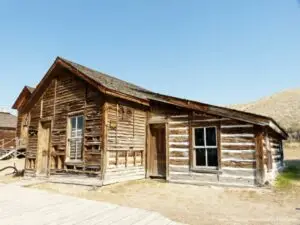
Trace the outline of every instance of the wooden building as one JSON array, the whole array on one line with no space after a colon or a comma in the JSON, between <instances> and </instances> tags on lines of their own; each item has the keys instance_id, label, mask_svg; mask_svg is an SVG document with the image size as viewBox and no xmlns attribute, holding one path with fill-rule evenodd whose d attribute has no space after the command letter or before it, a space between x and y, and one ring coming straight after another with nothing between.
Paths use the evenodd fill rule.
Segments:
<instances>
[{"instance_id":1,"label":"wooden building","mask_svg":"<svg viewBox=\"0 0 300 225\"><path fill-rule=\"evenodd\" d=\"M0 112L0 151L3 150L7 150L15 148L16 141L15 143L16 132L17 118L17 117L8 112Z\"/></svg>"},{"instance_id":2,"label":"wooden building","mask_svg":"<svg viewBox=\"0 0 300 225\"><path fill-rule=\"evenodd\" d=\"M35 88L27 86L24 86L24 87L15 102L12 108L14 109L18 109L18 114L16 126L16 137L18 138L17 143L18 141L18 148L27 148L28 134L29 116L28 118L29 113L24 113L23 114L22 109L29 100Z\"/></svg>"},{"instance_id":3,"label":"wooden building","mask_svg":"<svg viewBox=\"0 0 300 225\"><path fill-rule=\"evenodd\" d=\"M23 90L13 107L19 111L17 135L27 139L26 164L26 174L30 175L57 177L67 180L76 177L82 182L93 181L93 185L101 185L128 180L141 179L151 177L160 177L172 182L197 184L262 185L273 180L277 173L283 166L283 157L282 140L287 138L287 133L271 118L193 101L155 93L140 87L58 57L33 92L25 94Z\"/></svg>"}]
</instances>

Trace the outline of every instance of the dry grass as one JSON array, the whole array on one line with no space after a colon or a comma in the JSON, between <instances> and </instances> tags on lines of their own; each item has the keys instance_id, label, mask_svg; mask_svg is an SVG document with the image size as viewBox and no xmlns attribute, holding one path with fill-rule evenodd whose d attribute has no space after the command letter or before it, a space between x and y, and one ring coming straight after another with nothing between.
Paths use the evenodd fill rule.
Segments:
<instances>
[{"instance_id":1,"label":"dry grass","mask_svg":"<svg viewBox=\"0 0 300 225\"><path fill-rule=\"evenodd\" d=\"M300 142L286 142L284 145L284 158L287 160L295 160L299 159L300 161Z\"/></svg>"},{"instance_id":2,"label":"dry grass","mask_svg":"<svg viewBox=\"0 0 300 225\"><path fill-rule=\"evenodd\" d=\"M290 131L300 131L300 89L293 89L277 93L268 97L263 98L257 101L251 102L247 104L242 104L232 105L228 107L240 110L268 116L273 118L284 128Z\"/></svg>"}]
</instances>

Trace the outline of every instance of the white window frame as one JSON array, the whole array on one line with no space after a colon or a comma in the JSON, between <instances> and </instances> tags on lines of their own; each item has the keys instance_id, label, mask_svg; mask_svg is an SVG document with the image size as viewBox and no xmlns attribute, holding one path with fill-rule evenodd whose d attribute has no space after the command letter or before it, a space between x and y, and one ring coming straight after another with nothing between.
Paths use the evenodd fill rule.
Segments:
<instances>
[{"instance_id":1,"label":"white window frame","mask_svg":"<svg viewBox=\"0 0 300 225\"><path fill-rule=\"evenodd\" d=\"M75 116L70 116L68 119L68 125L69 123L68 130L68 161L73 161L71 162L77 161L81 162L83 159L83 151L84 133L84 125L85 121L84 120L84 116L82 115L73 115ZM78 139L80 138L82 143L81 152L81 158L77 158L77 154L78 150L77 148L77 144L75 142L75 158L73 159L71 159L71 140L73 139L77 140ZM79 118L82 117L83 121L82 133L81 136L77 136L78 124L78 118ZM75 118L76 118L76 125L75 137L72 137L72 119Z\"/></svg>"},{"instance_id":2,"label":"white window frame","mask_svg":"<svg viewBox=\"0 0 300 225\"><path fill-rule=\"evenodd\" d=\"M219 156L218 153L218 133L217 126L206 126L202 127L193 127L193 133L192 131L193 138L192 136L193 148L193 168L200 169L216 169L219 167L215 166L208 166L207 151L211 148L216 148L217 150L217 157L220 157ZM206 146L206 129L209 128L215 128L216 140L216 145L214 146ZM196 149L205 149L205 166L197 166L196 163ZM195 145L195 129L203 129L204 131L204 144L203 146L199 146ZM218 158L217 159L217 164L219 164L218 159Z\"/></svg>"}]
</instances>

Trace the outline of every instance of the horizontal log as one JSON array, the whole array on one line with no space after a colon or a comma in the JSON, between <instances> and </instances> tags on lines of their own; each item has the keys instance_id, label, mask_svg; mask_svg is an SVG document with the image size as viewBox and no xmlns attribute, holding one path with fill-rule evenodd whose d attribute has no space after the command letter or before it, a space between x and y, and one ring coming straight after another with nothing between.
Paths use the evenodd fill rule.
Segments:
<instances>
[{"instance_id":1,"label":"horizontal log","mask_svg":"<svg viewBox=\"0 0 300 225\"><path fill-rule=\"evenodd\" d=\"M169 136L169 142L172 143L174 142L175 144L175 142L181 144L184 142L184 143L188 143L189 139L187 135L183 136L174 136L176 137L172 136Z\"/></svg>"},{"instance_id":2,"label":"horizontal log","mask_svg":"<svg viewBox=\"0 0 300 225\"><path fill-rule=\"evenodd\" d=\"M181 143L178 144L174 142L171 143L173 144L169 143L169 148L180 148L178 149L182 148L186 148L190 145L186 144L179 144Z\"/></svg>"},{"instance_id":3,"label":"horizontal log","mask_svg":"<svg viewBox=\"0 0 300 225\"><path fill-rule=\"evenodd\" d=\"M178 123L180 124L177 123L175 124L169 124L169 128L188 128L189 124L190 123Z\"/></svg>"},{"instance_id":4,"label":"horizontal log","mask_svg":"<svg viewBox=\"0 0 300 225\"><path fill-rule=\"evenodd\" d=\"M222 151L225 150L255 150L255 146L251 145L224 145L226 146L222 145L221 149Z\"/></svg>"},{"instance_id":5,"label":"horizontal log","mask_svg":"<svg viewBox=\"0 0 300 225\"><path fill-rule=\"evenodd\" d=\"M169 129L169 134L172 135L188 135L188 129L186 128L182 129Z\"/></svg>"},{"instance_id":6,"label":"horizontal log","mask_svg":"<svg viewBox=\"0 0 300 225\"><path fill-rule=\"evenodd\" d=\"M174 172L189 172L189 166L174 165L170 165L169 168L170 173L171 171Z\"/></svg>"},{"instance_id":7,"label":"horizontal log","mask_svg":"<svg viewBox=\"0 0 300 225\"><path fill-rule=\"evenodd\" d=\"M222 142L221 145L226 147L227 146L255 146L255 143L253 142L242 142L238 143L232 142L226 143L228 142Z\"/></svg>"},{"instance_id":8,"label":"horizontal log","mask_svg":"<svg viewBox=\"0 0 300 225\"><path fill-rule=\"evenodd\" d=\"M169 148L169 150L170 152L175 151L180 152L178 151L183 152L188 152L189 150L189 148L185 148L187 147L183 148Z\"/></svg>"},{"instance_id":9,"label":"horizontal log","mask_svg":"<svg viewBox=\"0 0 300 225\"><path fill-rule=\"evenodd\" d=\"M245 162L229 161L222 161L222 164L221 162L222 167L231 167L246 168L256 168L256 162Z\"/></svg>"},{"instance_id":10,"label":"horizontal log","mask_svg":"<svg viewBox=\"0 0 300 225\"><path fill-rule=\"evenodd\" d=\"M245 152L241 151L241 153L232 153L228 151L229 152L222 152L222 160L225 159L225 160L229 158L232 158L245 159L243 160L247 159L252 160L250 159L255 159L255 152Z\"/></svg>"},{"instance_id":11,"label":"horizontal log","mask_svg":"<svg viewBox=\"0 0 300 225\"><path fill-rule=\"evenodd\" d=\"M221 142L224 143L251 143L255 144L255 140L254 137L227 137L221 136Z\"/></svg>"},{"instance_id":12,"label":"horizontal log","mask_svg":"<svg viewBox=\"0 0 300 225\"><path fill-rule=\"evenodd\" d=\"M169 165L189 165L189 159L184 158L182 159L176 159L170 158L169 161Z\"/></svg>"},{"instance_id":13,"label":"horizontal log","mask_svg":"<svg viewBox=\"0 0 300 225\"><path fill-rule=\"evenodd\" d=\"M171 151L169 154L170 157L188 157L189 156L189 152L187 151Z\"/></svg>"}]
</instances>

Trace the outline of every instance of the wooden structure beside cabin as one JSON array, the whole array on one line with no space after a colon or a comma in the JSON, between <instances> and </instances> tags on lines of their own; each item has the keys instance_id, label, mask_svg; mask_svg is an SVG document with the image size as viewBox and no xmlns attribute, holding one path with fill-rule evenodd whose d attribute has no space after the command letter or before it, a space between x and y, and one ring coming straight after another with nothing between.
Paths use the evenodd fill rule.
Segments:
<instances>
[{"instance_id":1,"label":"wooden structure beside cabin","mask_svg":"<svg viewBox=\"0 0 300 225\"><path fill-rule=\"evenodd\" d=\"M5 150L14 149L16 145L15 136L16 138L16 131L17 121L17 117L8 112L0 112L0 151L3 150Z\"/></svg>"},{"instance_id":2,"label":"wooden structure beside cabin","mask_svg":"<svg viewBox=\"0 0 300 225\"><path fill-rule=\"evenodd\" d=\"M212 184L245 185L262 185L273 180L279 170L283 167L282 140L287 138L286 132L271 118L188 100L177 98L156 93L58 57L44 77L33 92L25 94L23 90L13 107L19 111L17 133L19 138L26 139L26 157L25 170L28 175L48 176L52 177L61 176L66 180L72 177L81 177L81 183L93 179L95 185L103 185L127 180L140 179L151 177L160 177L172 182L199 184L207 183Z\"/></svg>"}]
</instances>

